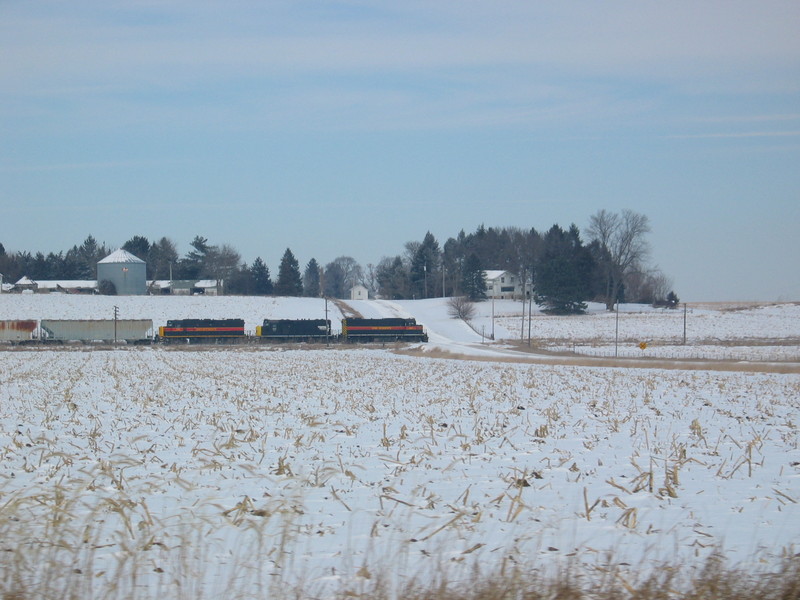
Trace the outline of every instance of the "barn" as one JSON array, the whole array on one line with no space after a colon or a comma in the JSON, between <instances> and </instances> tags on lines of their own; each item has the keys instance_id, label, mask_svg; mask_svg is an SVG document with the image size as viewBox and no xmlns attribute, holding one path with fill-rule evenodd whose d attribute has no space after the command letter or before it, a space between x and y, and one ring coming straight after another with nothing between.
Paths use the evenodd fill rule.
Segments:
<instances>
[{"instance_id":1,"label":"barn","mask_svg":"<svg viewBox=\"0 0 800 600\"><path fill-rule=\"evenodd\" d=\"M98 287L102 288L104 280L113 284L117 295L145 295L147 290L146 281L146 263L137 257L123 249L119 249L97 263L97 275Z\"/></svg>"}]
</instances>

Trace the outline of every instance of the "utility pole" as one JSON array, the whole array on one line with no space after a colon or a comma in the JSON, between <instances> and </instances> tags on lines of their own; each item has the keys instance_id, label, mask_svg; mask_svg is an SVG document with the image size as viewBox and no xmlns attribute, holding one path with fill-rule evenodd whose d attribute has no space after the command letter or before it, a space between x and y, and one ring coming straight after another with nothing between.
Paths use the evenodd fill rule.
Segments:
<instances>
[{"instance_id":1,"label":"utility pole","mask_svg":"<svg viewBox=\"0 0 800 600\"><path fill-rule=\"evenodd\" d=\"M531 334L532 312L532 295L529 295L529 306L528 335L528 345L530 348L531 344Z\"/></svg>"},{"instance_id":2,"label":"utility pole","mask_svg":"<svg viewBox=\"0 0 800 600\"><path fill-rule=\"evenodd\" d=\"M617 300L616 308L615 329L615 358L618 357L618 350L619 316L619 300Z\"/></svg>"},{"instance_id":3,"label":"utility pole","mask_svg":"<svg viewBox=\"0 0 800 600\"><path fill-rule=\"evenodd\" d=\"M328 324L328 302L327 295L324 299L325 301L325 309L326 331L326 347L330 347L330 342L329 338L330 334L330 328Z\"/></svg>"},{"instance_id":4,"label":"utility pole","mask_svg":"<svg viewBox=\"0 0 800 600\"><path fill-rule=\"evenodd\" d=\"M683 330L683 345L686 345L687 339L687 305L688 304L684 303L684 309Z\"/></svg>"},{"instance_id":5,"label":"utility pole","mask_svg":"<svg viewBox=\"0 0 800 600\"><path fill-rule=\"evenodd\" d=\"M492 328L491 339L494 340L495 338L495 299L493 295L492 300L492 314L491 312L492 320Z\"/></svg>"}]
</instances>

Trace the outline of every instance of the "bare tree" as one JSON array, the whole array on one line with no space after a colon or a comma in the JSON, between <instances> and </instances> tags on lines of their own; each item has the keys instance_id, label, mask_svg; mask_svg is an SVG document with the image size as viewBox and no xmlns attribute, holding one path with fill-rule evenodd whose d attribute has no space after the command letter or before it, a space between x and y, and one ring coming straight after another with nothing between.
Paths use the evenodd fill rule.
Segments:
<instances>
[{"instance_id":1,"label":"bare tree","mask_svg":"<svg viewBox=\"0 0 800 600\"><path fill-rule=\"evenodd\" d=\"M362 283L363 279L363 270L356 260L348 256L341 256L326 265L324 275L324 288L325 295L340 298L346 298L351 288L356 285Z\"/></svg>"},{"instance_id":2,"label":"bare tree","mask_svg":"<svg viewBox=\"0 0 800 600\"><path fill-rule=\"evenodd\" d=\"M241 261L241 255L230 245L224 243L221 247L214 246L210 247L206 259L204 273L216 280L218 288L223 287L225 280L231 279L239 268Z\"/></svg>"},{"instance_id":3,"label":"bare tree","mask_svg":"<svg viewBox=\"0 0 800 600\"><path fill-rule=\"evenodd\" d=\"M454 296L447 300L448 313L451 317L461 319L468 322L475 317L476 311L474 304L467 296Z\"/></svg>"},{"instance_id":4,"label":"bare tree","mask_svg":"<svg viewBox=\"0 0 800 600\"><path fill-rule=\"evenodd\" d=\"M640 266L649 253L649 245L644 237L650 230L648 217L625 208L620 214L607 212L604 208L591 217L587 233L593 242L597 242L601 255L596 257L603 270L605 282L605 303L608 310L612 310L620 295L626 276Z\"/></svg>"},{"instance_id":5,"label":"bare tree","mask_svg":"<svg viewBox=\"0 0 800 600\"><path fill-rule=\"evenodd\" d=\"M378 288L377 277L377 271L376 266L372 263L368 263L364 272L364 277L363 282L366 287L373 293L377 292Z\"/></svg>"},{"instance_id":6,"label":"bare tree","mask_svg":"<svg viewBox=\"0 0 800 600\"><path fill-rule=\"evenodd\" d=\"M672 290L673 285L672 280L659 269L656 267L645 273L637 274L639 276L632 278L636 281L630 285L630 293L628 295L637 302L654 304L655 305L663 305L666 301L668 293Z\"/></svg>"}]
</instances>

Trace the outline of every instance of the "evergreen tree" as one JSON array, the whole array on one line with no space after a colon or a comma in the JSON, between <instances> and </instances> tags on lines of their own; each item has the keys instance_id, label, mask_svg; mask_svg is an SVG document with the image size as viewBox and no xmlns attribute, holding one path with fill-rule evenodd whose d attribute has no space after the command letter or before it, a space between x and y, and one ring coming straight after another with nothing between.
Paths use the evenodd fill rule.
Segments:
<instances>
[{"instance_id":1,"label":"evergreen tree","mask_svg":"<svg viewBox=\"0 0 800 600\"><path fill-rule=\"evenodd\" d=\"M122 245L122 249L145 261L146 265L146 275L147 279L153 279L154 270L152 266L148 261L148 256L150 251L151 245L148 239L143 236L136 235Z\"/></svg>"},{"instance_id":2,"label":"evergreen tree","mask_svg":"<svg viewBox=\"0 0 800 600\"><path fill-rule=\"evenodd\" d=\"M320 267L315 258L311 258L311 259L306 266L303 278L303 292L305 297L320 297L321 292L320 271Z\"/></svg>"},{"instance_id":3,"label":"evergreen tree","mask_svg":"<svg viewBox=\"0 0 800 600\"><path fill-rule=\"evenodd\" d=\"M273 284L270 275L269 269L261 258L257 256L250 268L250 274L252 282L252 293L256 295L270 295L273 291Z\"/></svg>"},{"instance_id":4,"label":"evergreen tree","mask_svg":"<svg viewBox=\"0 0 800 600\"><path fill-rule=\"evenodd\" d=\"M670 291L667 295L666 300L666 304L668 308L677 308L680 301L678 295L674 291Z\"/></svg>"},{"instance_id":5,"label":"evergreen tree","mask_svg":"<svg viewBox=\"0 0 800 600\"><path fill-rule=\"evenodd\" d=\"M246 263L243 263L228 273L223 283L225 294L244 295L253 295L254 285L251 270Z\"/></svg>"},{"instance_id":6,"label":"evergreen tree","mask_svg":"<svg viewBox=\"0 0 800 600\"><path fill-rule=\"evenodd\" d=\"M437 296L434 290L441 290L440 279L441 281L439 266L441 254L438 243L431 233L427 232L422 243L417 246L412 257L410 269L410 276L414 295L418 298L427 298Z\"/></svg>"},{"instance_id":7,"label":"evergreen tree","mask_svg":"<svg viewBox=\"0 0 800 600\"><path fill-rule=\"evenodd\" d=\"M477 301L486 299L486 291L487 285L485 272L477 255L473 251L466 259L463 266L462 277L462 292L472 301Z\"/></svg>"},{"instance_id":8,"label":"evergreen tree","mask_svg":"<svg viewBox=\"0 0 800 600\"><path fill-rule=\"evenodd\" d=\"M151 245L148 239L143 236L136 235L122 245L122 249L132 254L142 260L147 261L149 251Z\"/></svg>"},{"instance_id":9,"label":"evergreen tree","mask_svg":"<svg viewBox=\"0 0 800 600\"><path fill-rule=\"evenodd\" d=\"M567 233L556 224L544 236L542 252L537 264L537 272L535 301L544 308L545 312L556 314L582 314L587 306L584 301L589 293L589 283L592 266L591 256L582 245L577 228L573 225Z\"/></svg>"},{"instance_id":10,"label":"evergreen tree","mask_svg":"<svg viewBox=\"0 0 800 600\"><path fill-rule=\"evenodd\" d=\"M303 290L299 266L298 262L289 248L287 248L280 262L277 282L274 289L276 295L281 296L302 296Z\"/></svg>"},{"instance_id":11,"label":"evergreen tree","mask_svg":"<svg viewBox=\"0 0 800 600\"><path fill-rule=\"evenodd\" d=\"M379 293L383 298L390 299L404 299L410 297L411 293L410 291L409 274L401 256L392 257L383 257L375 269L375 276Z\"/></svg>"},{"instance_id":12,"label":"evergreen tree","mask_svg":"<svg viewBox=\"0 0 800 600\"><path fill-rule=\"evenodd\" d=\"M193 249L179 262L179 275L175 278L186 279L198 279L206 274L206 264L207 258L213 247L208 242L207 238L197 235L190 244Z\"/></svg>"},{"instance_id":13,"label":"evergreen tree","mask_svg":"<svg viewBox=\"0 0 800 600\"><path fill-rule=\"evenodd\" d=\"M177 250L175 245L169 238L163 237L160 240L151 244L147 256L147 268L151 279L160 280L170 280L174 278L180 278L179 268L178 264L179 260Z\"/></svg>"}]
</instances>

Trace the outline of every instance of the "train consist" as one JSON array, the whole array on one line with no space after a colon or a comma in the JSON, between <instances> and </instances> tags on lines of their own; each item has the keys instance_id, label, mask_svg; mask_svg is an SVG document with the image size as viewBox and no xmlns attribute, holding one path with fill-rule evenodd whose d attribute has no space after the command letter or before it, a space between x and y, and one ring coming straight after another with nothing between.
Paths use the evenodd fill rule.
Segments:
<instances>
[{"instance_id":1,"label":"train consist","mask_svg":"<svg viewBox=\"0 0 800 600\"><path fill-rule=\"evenodd\" d=\"M330 319L265 319L252 336L246 332L243 319L194 319L168 320L166 324L154 330L152 320L52 320L14 320L0 321L0 342L15 344L32 343L98 342L138 344L211 343L217 344L254 342L259 343L295 342L316 343L362 343L425 342L429 340L422 326L412 318L386 318L380 319L346 318L342 320L341 334L332 334Z\"/></svg>"}]
</instances>

